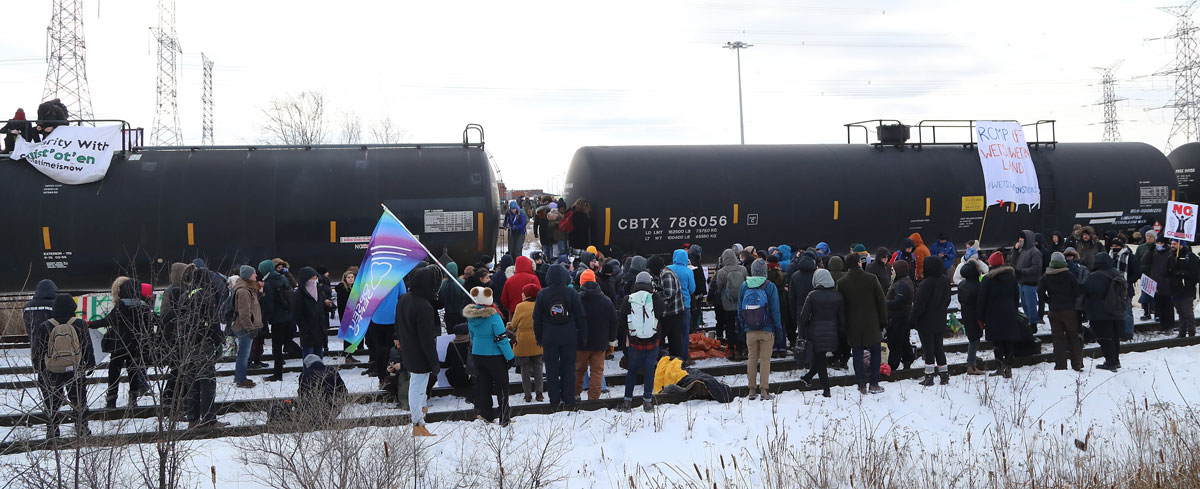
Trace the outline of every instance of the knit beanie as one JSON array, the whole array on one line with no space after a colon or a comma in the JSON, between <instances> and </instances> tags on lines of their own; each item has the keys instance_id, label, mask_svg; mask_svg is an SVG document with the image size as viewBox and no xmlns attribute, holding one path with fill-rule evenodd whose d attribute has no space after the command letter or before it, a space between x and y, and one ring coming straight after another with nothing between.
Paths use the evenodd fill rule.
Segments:
<instances>
[{"instance_id":1,"label":"knit beanie","mask_svg":"<svg viewBox=\"0 0 1200 489\"><path fill-rule=\"evenodd\" d=\"M1066 268L1067 264L1066 259L1064 254L1060 252L1052 253L1049 265L1049 268L1053 269L1057 269Z\"/></svg>"},{"instance_id":2,"label":"knit beanie","mask_svg":"<svg viewBox=\"0 0 1200 489\"><path fill-rule=\"evenodd\" d=\"M322 361L320 357L314 354L309 354L303 358L303 367L307 369L311 367L315 363L321 362Z\"/></svg>"},{"instance_id":3,"label":"knit beanie","mask_svg":"<svg viewBox=\"0 0 1200 489\"><path fill-rule=\"evenodd\" d=\"M242 265L239 269L238 276L244 281L249 281L255 273L255 269L247 265Z\"/></svg>"},{"instance_id":4,"label":"knit beanie","mask_svg":"<svg viewBox=\"0 0 1200 489\"><path fill-rule=\"evenodd\" d=\"M856 244L853 248L854 253L864 253L867 251L864 245L860 244Z\"/></svg>"},{"instance_id":5,"label":"knit beanie","mask_svg":"<svg viewBox=\"0 0 1200 489\"><path fill-rule=\"evenodd\" d=\"M581 286L586 283L591 282L596 282L595 274L592 270L588 269L583 271L580 276L579 281Z\"/></svg>"},{"instance_id":6,"label":"knit beanie","mask_svg":"<svg viewBox=\"0 0 1200 489\"><path fill-rule=\"evenodd\" d=\"M538 294L540 290L537 284L530 283L522 286L522 293L523 297L528 298L535 298Z\"/></svg>"},{"instance_id":7,"label":"knit beanie","mask_svg":"<svg viewBox=\"0 0 1200 489\"><path fill-rule=\"evenodd\" d=\"M988 257L987 263L991 267L997 267L1004 266L1005 262L1003 254L997 251Z\"/></svg>"},{"instance_id":8,"label":"knit beanie","mask_svg":"<svg viewBox=\"0 0 1200 489\"><path fill-rule=\"evenodd\" d=\"M652 276L647 271L642 271L637 274L635 278L635 283L643 283L648 284L652 283Z\"/></svg>"}]
</instances>

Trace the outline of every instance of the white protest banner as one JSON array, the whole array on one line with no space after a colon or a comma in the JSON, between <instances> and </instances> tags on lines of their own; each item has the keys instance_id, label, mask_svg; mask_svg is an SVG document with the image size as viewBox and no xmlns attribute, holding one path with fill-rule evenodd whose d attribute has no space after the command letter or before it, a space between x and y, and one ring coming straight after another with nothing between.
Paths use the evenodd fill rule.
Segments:
<instances>
[{"instance_id":1,"label":"white protest banner","mask_svg":"<svg viewBox=\"0 0 1200 489\"><path fill-rule=\"evenodd\" d=\"M1150 297L1154 297L1156 293L1157 287L1157 282L1150 278L1149 276L1143 275L1141 279L1141 289L1144 293Z\"/></svg>"},{"instance_id":2,"label":"white protest banner","mask_svg":"<svg viewBox=\"0 0 1200 489\"><path fill-rule=\"evenodd\" d=\"M1196 233L1196 227L1197 205L1173 201L1168 201L1167 206L1166 219L1162 234L1164 238L1173 239L1177 239L1189 242L1195 241Z\"/></svg>"},{"instance_id":3,"label":"white protest banner","mask_svg":"<svg viewBox=\"0 0 1200 489\"><path fill-rule=\"evenodd\" d=\"M977 121L975 129L978 143L978 150L983 173L988 205L1005 202L1020 204L1040 205L1040 189L1033 162L1021 126L1013 122Z\"/></svg>"},{"instance_id":4,"label":"white protest banner","mask_svg":"<svg viewBox=\"0 0 1200 489\"><path fill-rule=\"evenodd\" d=\"M114 150L121 147L121 125L103 127L59 126L40 143L29 143L19 137L10 158L16 160L24 158L37 169L57 182L65 184L82 184L94 182L103 179L110 165Z\"/></svg>"}]
</instances>

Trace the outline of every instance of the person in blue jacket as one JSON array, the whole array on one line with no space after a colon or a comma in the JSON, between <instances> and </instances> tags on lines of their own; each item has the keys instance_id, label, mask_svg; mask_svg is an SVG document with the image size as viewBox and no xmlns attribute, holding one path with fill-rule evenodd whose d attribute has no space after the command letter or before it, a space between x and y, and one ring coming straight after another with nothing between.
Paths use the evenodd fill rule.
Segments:
<instances>
[{"instance_id":1,"label":"person in blue jacket","mask_svg":"<svg viewBox=\"0 0 1200 489\"><path fill-rule=\"evenodd\" d=\"M475 303L465 306L462 313L467 320L476 375L474 386L473 401L477 416L490 423L496 420L496 411L493 407L492 396L498 398L499 425L508 426L511 416L508 399L508 388L509 382L508 367L514 356L511 346L511 339L494 303L494 295L491 289L486 287L476 287L471 290L471 297Z\"/></svg>"},{"instance_id":2,"label":"person in blue jacket","mask_svg":"<svg viewBox=\"0 0 1200 489\"><path fill-rule=\"evenodd\" d=\"M956 258L956 249L953 243L948 240L946 234L943 233L938 235L937 241L929 246L931 255L942 260L944 270L949 276L949 270L951 269Z\"/></svg>"},{"instance_id":3,"label":"person in blue jacket","mask_svg":"<svg viewBox=\"0 0 1200 489\"><path fill-rule=\"evenodd\" d=\"M504 223L504 228L508 230L508 254L514 257L521 256L526 234L528 219L515 200L510 200L508 210L505 214Z\"/></svg>"},{"instance_id":4,"label":"person in blue jacket","mask_svg":"<svg viewBox=\"0 0 1200 489\"><path fill-rule=\"evenodd\" d=\"M693 271L689 266L689 259L687 250L682 249L678 249L673 252L672 259L672 264L667 266L679 277L679 280L684 302L684 315L683 344L688 344L688 335L690 334L691 316L691 302L696 290L696 284Z\"/></svg>"},{"instance_id":5,"label":"person in blue jacket","mask_svg":"<svg viewBox=\"0 0 1200 489\"><path fill-rule=\"evenodd\" d=\"M779 254L779 263L781 271L785 271L789 270L792 258L793 258L792 248L786 244L781 244L776 249ZM790 275L785 274L785 276L790 277Z\"/></svg>"},{"instance_id":6,"label":"person in blue jacket","mask_svg":"<svg viewBox=\"0 0 1200 489\"><path fill-rule=\"evenodd\" d=\"M749 399L754 400L760 396L765 400L770 400L772 396L769 391L770 363L773 349L782 348L784 343L784 336L781 323L777 287L767 279L767 263L761 259L756 259L751 266L751 276L747 278L740 289L738 305L738 323L744 333L748 351L747 370L749 390Z\"/></svg>"}]
</instances>

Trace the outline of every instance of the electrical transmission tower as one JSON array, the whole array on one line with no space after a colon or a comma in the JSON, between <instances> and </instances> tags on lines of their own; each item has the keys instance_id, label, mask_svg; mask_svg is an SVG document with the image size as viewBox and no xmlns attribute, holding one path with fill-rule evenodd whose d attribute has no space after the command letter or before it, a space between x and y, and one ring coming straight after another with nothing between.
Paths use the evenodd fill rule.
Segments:
<instances>
[{"instance_id":1,"label":"electrical transmission tower","mask_svg":"<svg viewBox=\"0 0 1200 489\"><path fill-rule=\"evenodd\" d=\"M82 14L83 0L54 0L52 6L52 15L47 30L47 72L43 100L60 99L67 107L72 118L79 119L93 119L93 113L86 73L85 46Z\"/></svg>"},{"instance_id":2,"label":"electrical transmission tower","mask_svg":"<svg viewBox=\"0 0 1200 489\"><path fill-rule=\"evenodd\" d=\"M212 84L212 74L214 63L203 53L201 53L203 69L203 88L201 100L203 105L202 126L202 132L201 141L203 145L212 145L214 141L213 134L213 107Z\"/></svg>"},{"instance_id":3,"label":"electrical transmission tower","mask_svg":"<svg viewBox=\"0 0 1200 489\"><path fill-rule=\"evenodd\" d=\"M175 0L158 0L158 26L151 29L158 44L157 104L151 141L153 145L182 145L182 139L177 106L177 54L182 53L175 31Z\"/></svg>"},{"instance_id":4,"label":"electrical transmission tower","mask_svg":"<svg viewBox=\"0 0 1200 489\"><path fill-rule=\"evenodd\" d=\"M1101 101L1095 104L1103 106L1104 119L1102 123L1104 128L1103 142L1117 142L1121 140L1119 125L1120 121L1117 115L1117 103L1126 99L1116 95L1116 87L1117 83L1114 74L1123 61L1117 61L1112 66L1092 68L1101 73L1101 81L1102 97Z\"/></svg>"},{"instance_id":5,"label":"electrical transmission tower","mask_svg":"<svg viewBox=\"0 0 1200 489\"><path fill-rule=\"evenodd\" d=\"M1200 140L1200 55L1197 51L1196 26L1192 19L1198 5L1198 0L1191 0L1184 5L1159 8L1163 11L1177 17L1177 22L1173 32L1159 39L1172 39L1176 41L1176 59L1173 64L1153 75L1158 76L1174 76L1175 94L1171 101L1160 109L1174 109L1174 118L1166 147L1167 152L1177 143L1181 144Z\"/></svg>"}]
</instances>

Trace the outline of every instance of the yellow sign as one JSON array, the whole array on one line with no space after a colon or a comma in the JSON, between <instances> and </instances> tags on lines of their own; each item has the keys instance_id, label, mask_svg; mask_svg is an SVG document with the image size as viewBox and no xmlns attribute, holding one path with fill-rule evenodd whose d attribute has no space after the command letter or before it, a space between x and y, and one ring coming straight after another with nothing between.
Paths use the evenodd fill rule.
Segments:
<instances>
[{"instance_id":1,"label":"yellow sign","mask_svg":"<svg viewBox=\"0 0 1200 489\"><path fill-rule=\"evenodd\" d=\"M985 196L962 196L962 212L977 212L985 210Z\"/></svg>"}]
</instances>

